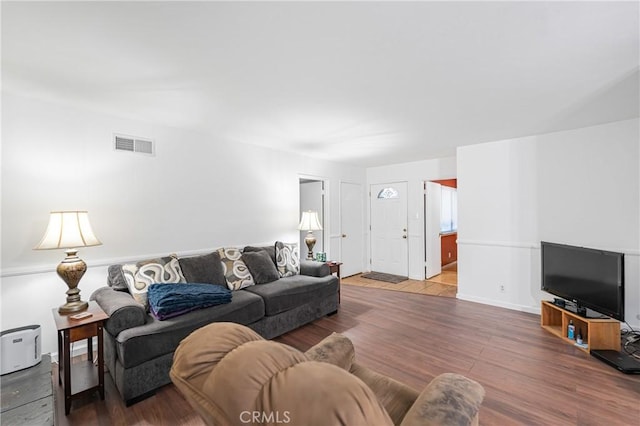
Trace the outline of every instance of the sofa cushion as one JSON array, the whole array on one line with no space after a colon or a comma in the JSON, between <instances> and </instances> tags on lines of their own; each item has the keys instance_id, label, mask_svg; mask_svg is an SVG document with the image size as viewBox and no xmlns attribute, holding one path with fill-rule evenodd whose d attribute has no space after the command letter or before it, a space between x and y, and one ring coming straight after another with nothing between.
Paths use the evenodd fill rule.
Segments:
<instances>
[{"instance_id":1,"label":"sofa cushion","mask_svg":"<svg viewBox=\"0 0 640 426\"><path fill-rule=\"evenodd\" d=\"M233 247L228 248L221 248L217 251L221 259L227 285L230 290L239 290L255 284L247 266L241 258L241 253L240 249Z\"/></svg>"},{"instance_id":2,"label":"sofa cushion","mask_svg":"<svg viewBox=\"0 0 640 426\"><path fill-rule=\"evenodd\" d=\"M223 268L219 253L217 251L212 253L204 255L194 256L179 258L179 263L185 279L188 283L203 283L220 285L226 288L227 286Z\"/></svg>"},{"instance_id":3,"label":"sofa cushion","mask_svg":"<svg viewBox=\"0 0 640 426\"><path fill-rule=\"evenodd\" d=\"M285 243L277 241L275 246L276 250L276 264L281 277L286 277L299 274L300 270L300 262L298 244L296 243Z\"/></svg>"},{"instance_id":4,"label":"sofa cushion","mask_svg":"<svg viewBox=\"0 0 640 426\"><path fill-rule=\"evenodd\" d=\"M134 264L126 264L122 265L123 276L127 282L127 286L130 293L136 301L144 306L148 311L148 306L147 293L149 285L156 283L184 283L185 279L181 271L178 259L174 255L166 257L141 261Z\"/></svg>"},{"instance_id":5,"label":"sofa cushion","mask_svg":"<svg viewBox=\"0 0 640 426\"><path fill-rule=\"evenodd\" d=\"M256 284L264 284L278 280L280 277L275 265L266 251L249 252L244 252L241 257L247 266Z\"/></svg>"},{"instance_id":6,"label":"sofa cushion","mask_svg":"<svg viewBox=\"0 0 640 426\"><path fill-rule=\"evenodd\" d=\"M141 326L124 330L116 337L116 349L119 359L125 368L134 367L144 362L173 352L181 340L197 329L212 322L232 322L247 325L257 321L264 316L264 302L260 296L245 291L234 291L231 303L211 307L190 312L161 322L148 313L147 323Z\"/></svg>"},{"instance_id":7,"label":"sofa cushion","mask_svg":"<svg viewBox=\"0 0 640 426\"><path fill-rule=\"evenodd\" d=\"M300 306L315 300L327 297L338 292L338 278L332 275L319 278L302 275L296 275L290 277L282 278L277 281L264 285L248 287L245 291L254 293L262 297L264 301L266 315L271 316Z\"/></svg>"},{"instance_id":8,"label":"sofa cushion","mask_svg":"<svg viewBox=\"0 0 640 426\"><path fill-rule=\"evenodd\" d=\"M276 251L275 244L272 245L268 246L248 246L244 247L243 252L243 253L250 252L262 251L266 251L269 255L275 266L276 262Z\"/></svg>"}]
</instances>

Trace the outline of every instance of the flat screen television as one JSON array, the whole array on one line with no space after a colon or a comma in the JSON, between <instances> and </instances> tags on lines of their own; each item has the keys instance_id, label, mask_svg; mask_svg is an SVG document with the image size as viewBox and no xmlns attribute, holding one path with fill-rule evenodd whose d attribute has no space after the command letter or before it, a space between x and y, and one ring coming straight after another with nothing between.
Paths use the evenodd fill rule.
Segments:
<instances>
[{"instance_id":1,"label":"flat screen television","mask_svg":"<svg viewBox=\"0 0 640 426\"><path fill-rule=\"evenodd\" d=\"M576 312L583 316L598 317L598 315L588 314L587 308L620 321L624 321L624 254L615 252L553 243L541 241L542 290L566 300L574 302Z\"/></svg>"}]
</instances>

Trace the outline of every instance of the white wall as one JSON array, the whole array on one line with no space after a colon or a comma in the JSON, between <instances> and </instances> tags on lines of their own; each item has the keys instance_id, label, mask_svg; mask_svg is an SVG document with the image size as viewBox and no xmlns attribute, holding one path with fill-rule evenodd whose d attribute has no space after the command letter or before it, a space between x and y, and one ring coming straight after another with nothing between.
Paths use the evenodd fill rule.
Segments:
<instances>
[{"instance_id":1,"label":"white wall","mask_svg":"<svg viewBox=\"0 0 640 426\"><path fill-rule=\"evenodd\" d=\"M371 185L392 182L406 181L408 185L408 222L409 256L409 278L423 280L425 276L424 235L424 196L423 181L456 178L456 157L449 157L442 159L426 160L371 168L367 169L367 185L366 190L368 194ZM370 235L368 231L368 225L370 221L370 203L368 195L366 199L366 214L367 244L367 260L370 259ZM370 270L370 264L366 263L366 270Z\"/></svg>"},{"instance_id":2,"label":"white wall","mask_svg":"<svg viewBox=\"0 0 640 426\"><path fill-rule=\"evenodd\" d=\"M461 147L457 150L459 220L458 239L458 298L539 313L540 300L551 298L540 290L540 255L539 244L541 240L625 252L626 318L630 324L640 324L640 151L639 120L635 119L598 126L525 138ZM499 285L504 285L506 291L500 292Z\"/></svg>"},{"instance_id":3,"label":"white wall","mask_svg":"<svg viewBox=\"0 0 640 426\"><path fill-rule=\"evenodd\" d=\"M222 246L282 241L298 241L299 203L299 175L325 176L330 180L329 194L337 200L328 200L329 206L339 206L339 182L343 180L365 183L365 169L237 143L223 143L200 133L154 125L2 93L2 249L1 330L29 324L41 324L43 328L43 353L56 351L55 330L51 310L64 302L66 286L55 274L55 267L64 257L63 250L33 251L46 229L49 211L59 209L88 209L94 230L104 245L82 249L78 254L89 264L89 270L80 283L83 299L87 300L92 291L106 283L106 264L160 255L199 252ZM156 156L148 156L113 151L112 133L118 133L151 138L156 141ZM332 225L339 234L339 223L337 218ZM338 212L331 211L331 217L339 218Z\"/></svg>"}]
</instances>

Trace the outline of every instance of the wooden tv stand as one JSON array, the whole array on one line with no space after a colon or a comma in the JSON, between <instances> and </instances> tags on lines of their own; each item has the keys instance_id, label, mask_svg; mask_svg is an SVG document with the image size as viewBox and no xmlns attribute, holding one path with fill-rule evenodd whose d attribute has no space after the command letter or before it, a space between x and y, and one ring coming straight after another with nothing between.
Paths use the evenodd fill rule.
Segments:
<instances>
[{"instance_id":1,"label":"wooden tv stand","mask_svg":"<svg viewBox=\"0 0 640 426\"><path fill-rule=\"evenodd\" d=\"M542 301L541 308L541 327L564 340L568 343L575 344L575 340L569 339L567 336L569 321L573 320L576 337L579 330L582 335L583 342L587 344L587 348L576 346L578 348L588 353L592 350L605 349L620 351L621 347L620 336L620 322L611 318L601 319L586 318L575 313L571 312L548 301Z\"/></svg>"}]
</instances>

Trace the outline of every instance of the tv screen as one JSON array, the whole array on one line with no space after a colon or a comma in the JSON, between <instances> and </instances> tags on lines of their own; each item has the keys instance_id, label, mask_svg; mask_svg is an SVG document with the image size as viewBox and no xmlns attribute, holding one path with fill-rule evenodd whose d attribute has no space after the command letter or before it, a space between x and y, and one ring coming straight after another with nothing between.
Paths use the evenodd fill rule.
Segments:
<instances>
[{"instance_id":1,"label":"tv screen","mask_svg":"<svg viewBox=\"0 0 640 426\"><path fill-rule=\"evenodd\" d=\"M542 241L541 245L542 269L542 290L562 298L575 302L579 313L585 315L584 307L624 322L624 255L620 253L553 243Z\"/></svg>"}]
</instances>

